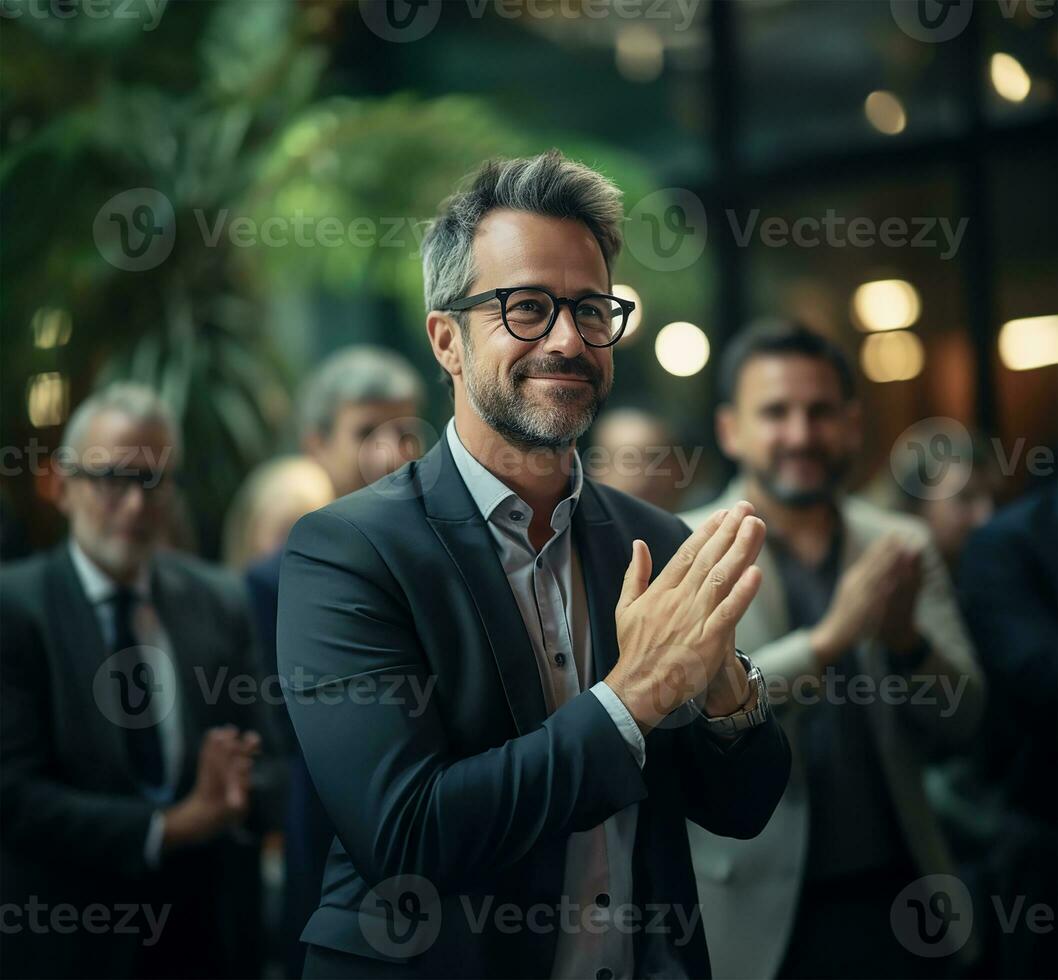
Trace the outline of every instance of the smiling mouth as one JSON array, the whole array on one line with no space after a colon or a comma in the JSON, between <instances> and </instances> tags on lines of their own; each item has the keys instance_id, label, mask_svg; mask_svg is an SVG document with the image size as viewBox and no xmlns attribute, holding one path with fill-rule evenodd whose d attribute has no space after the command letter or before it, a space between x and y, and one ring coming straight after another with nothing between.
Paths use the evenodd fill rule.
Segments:
<instances>
[{"instance_id":1,"label":"smiling mouth","mask_svg":"<svg viewBox=\"0 0 1058 980\"><path fill-rule=\"evenodd\" d=\"M562 383L593 384L590 380L582 377L567 375L531 375L527 378L531 380L548 381Z\"/></svg>"}]
</instances>

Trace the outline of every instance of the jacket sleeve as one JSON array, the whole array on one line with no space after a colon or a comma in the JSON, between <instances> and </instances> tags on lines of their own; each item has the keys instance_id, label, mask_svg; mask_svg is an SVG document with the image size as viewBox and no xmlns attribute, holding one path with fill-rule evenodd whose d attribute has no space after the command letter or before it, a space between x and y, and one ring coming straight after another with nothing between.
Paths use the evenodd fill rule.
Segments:
<instances>
[{"instance_id":1,"label":"jacket sleeve","mask_svg":"<svg viewBox=\"0 0 1058 980\"><path fill-rule=\"evenodd\" d=\"M1054 579L1041 564L1033 561L1035 545L1002 524L994 523L978 530L968 542L959 576L966 619L992 686L1015 704L1024 704L1035 710L1052 711L1058 686L1055 623L1058 616L1058 595L1052 594ZM1036 530L1039 547L1055 547L1053 529L1042 523Z\"/></svg>"},{"instance_id":2,"label":"jacket sleeve","mask_svg":"<svg viewBox=\"0 0 1058 980\"><path fill-rule=\"evenodd\" d=\"M48 856L52 860L97 873L135 875L147 872L145 845L155 804L137 797L79 790L62 781L55 759L51 731L55 708L49 695L52 689L41 634L29 610L8 587L0 591L0 621L3 633L3 652L0 656L0 828L5 848Z\"/></svg>"},{"instance_id":3,"label":"jacket sleeve","mask_svg":"<svg viewBox=\"0 0 1058 980\"><path fill-rule=\"evenodd\" d=\"M673 730L681 763L681 771L687 805L687 817L706 830L719 836L747 839L757 836L767 824L787 786L791 765L791 754L786 737L773 712L769 712L764 724L742 734L730 747L724 745L709 731L707 722L700 716ZM648 740L648 761L653 749Z\"/></svg>"},{"instance_id":4,"label":"jacket sleeve","mask_svg":"<svg viewBox=\"0 0 1058 980\"><path fill-rule=\"evenodd\" d=\"M281 572L277 639L279 664L292 721L311 775L342 844L360 874L372 885L400 873L426 876L442 893L469 887L520 861L540 842L588 829L647 795L642 775L622 736L595 695L585 691L554 712L537 730L508 740L480 754L460 758L451 748L443 723L436 677L432 677L417 631L430 625L415 623L403 593L370 541L355 525L325 510L302 517L290 535ZM386 693L399 690L429 692L425 700ZM424 588L440 570L422 569Z\"/></svg>"}]
</instances>

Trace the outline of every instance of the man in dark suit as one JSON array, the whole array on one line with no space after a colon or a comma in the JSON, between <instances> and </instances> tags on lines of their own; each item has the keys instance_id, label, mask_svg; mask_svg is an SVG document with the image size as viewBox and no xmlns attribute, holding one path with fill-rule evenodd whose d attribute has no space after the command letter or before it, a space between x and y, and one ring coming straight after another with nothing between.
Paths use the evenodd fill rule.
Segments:
<instances>
[{"instance_id":1,"label":"man in dark suit","mask_svg":"<svg viewBox=\"0 0 1058 980\"><path fill-rule=\"evenodd\" d=\"M290 535L281 576L278 649L292 721L335 832L320 906L306 928L306 977L704 977L709 970L684 821L689 817L718 834L752 837L765 825L787 782L790 756L758 671L734 649L734 628L761 581L753 560L763 541L763 525L744 502L713 516L692 535L672 516L584 478L574 444L596 415L612 383L612 345L620 338L631 304L610 294L622 216L618 190L602 176L555 153L486 165L465 192L450 199L424 241L427 329L435 356L453 385L455 416L436 446L420 461L301 520Z\"/></svg>"},{"instance_id":2,"label":"man in dark suit","mask_svg":"<svg viewBox=\"0 0 1058 980\"><path fill-rule=\"evenodd\" d=\"M959 582L965 616L984 668L991 695L983 728L991 734L979 744L967 789L995 788L994 819L982 839L976 840L975 873L984 873L990 899L1008 909L1054 908L1058 903L1056 826L1058 805L1058 624L1058 489L1053 480L1000 510L993 520L972 535L963 554ZM1000 976L1053 977L1058 960L1058 936L1053 929L1034 929L1027 914L1012 929L993 930L990 967ZM970 796L963 806L980 821L981 797Z\"/></svg>"},{"instance_id":3,"label":"man in dark suit","mask_svg":"<svg viewBox=\"0 0 1058 980\"><path fill-rule=\"evenodd\" d=\"M59 503L70 520L70 538L53 550L4 568L0 588L2 729L0 733L3 928L2 973L12 977L219 977L256 975L259 968L259 845L251 827L262 824L269 788L278 796L278 774L262 754L263 729L248 615L239 586L193 557L155 550L177 456L175 426L150 389L118 383L91 397L74 412L65 434Z\"/></svg>"},{"instance_id":4,"label":"man in dark suit","mask_svg":"<svg viewBox=\"0 0 1058 980\"><path fill-rule=\"evenodd\" d=\"M394 470L412 457L407 453L422 395L422 383L413 366L397 353L371 345L357 343L331 354L310 376L301 389L298 408L301 450L326 471L336 497L353 491ZM302 974L304 951L300 935L319 902L323 873L333 831L306 768L284 704L275 705L275 726L289 763L289 793L284 823L284 876L281 945L285 973L293 978ZM276 675L276 626L281 550L248 566L245 581L261 650L262 667L268 676Z\"/></svg>"}]
</instances>

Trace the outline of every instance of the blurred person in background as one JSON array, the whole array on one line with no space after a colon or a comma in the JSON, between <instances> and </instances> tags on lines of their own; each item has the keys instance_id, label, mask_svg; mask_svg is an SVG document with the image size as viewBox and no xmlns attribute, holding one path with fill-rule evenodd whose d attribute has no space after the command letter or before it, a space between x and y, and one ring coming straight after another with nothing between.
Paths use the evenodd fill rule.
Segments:
<instances>
[{"instance_id":1,"label":"blurred person in background","mask_svg":"<svg viewBox=\"0 0 1058 980\"><path fill-rule=\"evenodd\" d=\"M675 454L675 441L672 431L662 418L637 408L617 408L602 413L592 430L593 448L592 457L596 462L591 474L600 482L670 512L676 510L690 474L683 471Z\"/></svg>"},{"instance_id":2,"label":"blurred person in background","mask_svg":"<svg viewBox=\"0 0 1058 980\"><path fill-rule=\"evenodd\" d=\"M157 547L179 454L179 433L167 409L149 388L119 382L83 401L67 423L59 478L59 506L69 521L69 538L51 551L7 566L0 575L0 617L3 625L0 829L4 912L3 975L14 977L239 977L257 975L261 945L259 836L282 793L260 700L233 693L222 681L229 676L259 682L246 603L237 582L190 556Z\"/></svg>"},{"instance_id":3,"label":"blurred person in background","mask_svg":"<svg viewBox=\"0 0 1058 980\"><path fill-rule=\"evenodd\" d=\"M769 677L778 712L794 751L794 766L788 789L766 830L752 842L728 841L690 825L695 871L717 977L927 977L936 961L914 956L890 926L890 910L899 891L923 875L953 870L947 847L924 794L921 775L926 754L965 744L975 730L984 705L982 683L944 566L921 520L882 510L841 492L842 482L860 445L860 412L850 365L834 343L796 324L777 321L760 324L735 337L722 358L717 432L722 450L739 464L740 473L712 508L748 498L767 525L767 539L758 561L763 573L762 586L737 629L738 642ZM691 526L702 520L705 510L684 516ZM921 688L928 704L912 697Z\"/></svg>"},{"instance_id":4,"label":"blurred person in background","mask_svg":"<svg viewBox=\"0 0 1058 980\"><path fill-rule=\"evenodd\" d=\"M363 487L399 468L414 456L418 433L418 415L423 395L422 381L410 363L397 352L373 345L356 345L341 349L328 357L304 384L299 401L301 451L321 465L330 477L336 499Z\"/></svg>"},{"instance_id":5,"label":"blurred person in background","mask_svg":"<svg viewBox=\"0 0 1058 980\"><path fill-rule=\"evenodd\" d=\"M959 565L964 545L971 534L990 520L994 511L999 482L994 458L981 438L970 437L965 445L953 446L937 482L927 468L926 458L922 457L917 465L896 475L900 505L902 509L921 518L929 528L933 542L944 561L950 574L954 575Z\"/></svg>"},{"instance_id":6,"label":"blurred person in background","mask_svg":"<svg viewBox=\"0 0 1058 980\"><path fill-rule=\"evenodd\" d=\"M423 394L422 380L409 362L395 351L371 345L352 345L329 356L309 377L301 389L298 408L302 466L288 459L277 472L264 471L263 483L287 476L297 479L303 492L293 500L271 505L272 491L261 485L260 497L267 513L255 526L254 536L268 528L275 540L269 553L249 566L245 577L259 634L262 638L262 658L267 674L276 676L276 627L281 551L292 523L301 516L377 480L420 454L418 415ZM285 826L282 956L287 977L301 977L304 949L299 935L318 905L324 866L334 832L309 777L284 704L276 705L276 719L290 762L290 794ZM316 475L322 469L328 484L322 487ZM259 496L255 489L247 488L247 498Z\"/></svg>"},{"instance_id":7,"label":"blurred person in background","mask_svg":"<svg viewBox=\"0 0 1058 980\"><path fill-rule=\"evenodd\" d=\"M966 546L960 572L960 588L966 620L980 655L990 694L985 730L989 736L979 742L974 758L978 786L989 800L994 790L999 816L978 837L977 865L984 878L980 891L1002 907L1006 916L1021 912L1012 929L993 928L985 976L1054 977L1058 966L1054 911L1058 904L1058 685L1058 486L1052 481L1000 510L992 521L974 533ZM980 809L981 794L965 795L965 812L975 817ZM1047 908L1046 928L1033 928L1031 908Z\"/></svg>"},{"instance_id":8,"label":"blurred person in background","mask_svg":"<svg viewBox=\"0 0 1058 980\"><path fill-rule=\"evenodd\" d=\"M287 455L266 461L257 466L243 482L225 518L223 541L224 562L227 567L242 572L251 564L274 555L284 545L291 526L304 514L324 506L333 499L333 486L327 471L313 459L300 455Z\"/></svg>"}]
</instances>

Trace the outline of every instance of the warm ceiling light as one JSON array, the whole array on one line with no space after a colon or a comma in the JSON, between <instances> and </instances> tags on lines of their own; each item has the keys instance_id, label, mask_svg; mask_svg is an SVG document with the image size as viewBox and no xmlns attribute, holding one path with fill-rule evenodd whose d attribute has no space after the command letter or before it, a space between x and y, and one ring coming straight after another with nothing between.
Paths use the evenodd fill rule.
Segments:
<instances>
[{"instance_id":1,"label":"warm ceiling light","mask_svg":"<svg viewBox=\"0 0 1058 980\"><path fill-rule=\"evenodd\" d=\"M990 62L990 75L992 84L997 93L1005 100L1016 103L1024 101L1030 92L1032 83L1030 77L1018 60L1009 54L1000 52L992 55Z\"/></svg>"},{"instance_id":2,"label":"warm ceiling light","mask_svg":"<svg viewBox=\"0 0 1058 980\"><path fill-rule=\"evenodd\" d=\"M636 306L628 320L622 337L622 341L634 335L641 323L643 310L641 297L635 289L625 284L613 285L613 293L620 298L634 302Z\"/></svg>"},{"instance_id":3,"label":"warm ceiling light","mask_svg":"<svg viewBox=\"0 0 1058 980\"><path fill-rule=\"evenodd\" d=\"M880 383L908 380L917 376L922 370L925 360L925 352L922 342L915 334L908 331L871 334L866 337L861 348L860 359L863 372L869 380Z\"/></svg>"},{"instance_id":4,"label":"warm ceiling light","mask_svg":"<svg viewBox=\"0 0 1058 980\"><path fill-rule=\"evenodd\" d=\"M70 314L65 310L54 308L40 308L34 314L31 321L35 347L42 349L49 349L63 346L69 342L72 332L72 320Z\"/></svg>"},{"instance_id":5,"label":"warm ceiling light","mask_svg":"<svg viewBox=\"0 0 1058 980\"><path fill-rule=\"evenodd\" d=\"M869 331L884 331L905 328L916 322L921 312L921 302L918 292L910 282L898 278L864 283L854 291L851 306L853 319L861 329Z\"/></svg>"},{"instance_id":6,"label":"warm ceiling light","mask_svg":"<svg viewBox=\"0 0 1058 980\"><path fill-rule=\"evenodd\" d=\"M1058 315L1046 315L1012 320L1001 326L998 341L1000 357L1004 365L1011 370L1028 370L1058 364Z\"/></svg>"},{"instance_id":7,"label":"warm ceiling light","mask_svg":"<svg viewBox=\"0 0 1058 980\"><path fill-rule=\"evenodd\" d=\"M905 110L899 98L890 91L878 90L868 94L864 104L864 112L871 125L878 131L887 135L895 135L901 133L906 127L907 120Z\"/></svg>"},{"instance_id":8,"label":"warm ceiling light","mask_svg":"<svg viewBox=\"0 0 1058 980\"><path fill-rule=\"evenodd\" d=\"M42 428L59 425L66 419L68 403L68 380L58 372L46 372L31 377L27 385L27 413L33 426Z\"/></svg>"},{"instance_id":9,"label":"warm ceiling light","mask_svg":"<svg viewBox=\"0 0 1058 980\"><path fill-rule=\"evenodd\" d=\"M664 370L677 377L689 377L701 371L708 361L710 353L710 345L707 337L701 329L693 323L678 321L664 326L658 333L655 343L655 352L657 359Z\"/></svg>"},{"instance_id":10,"label":"warm ceiling light","mask_svg":"<svg viewBox=\"0 0 1058 980\"><path fill-rule=\"evenodd\" d=\"M664 64L664 43L656 30L646 25L626 25L619 30L616 39L615 57L617 67L621 75L630 81L644 83L653 81L661 75Z\"/></svg>"}]
</instances>

